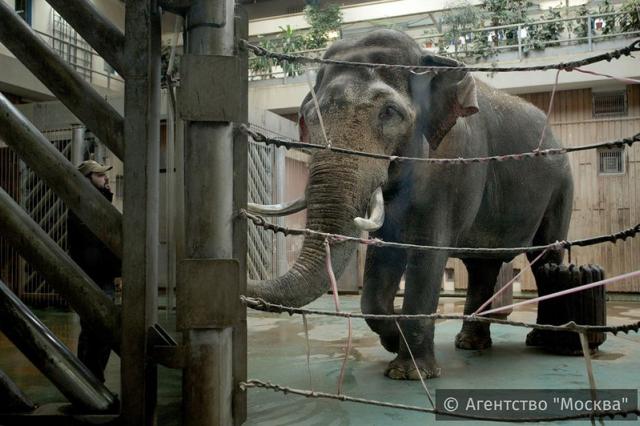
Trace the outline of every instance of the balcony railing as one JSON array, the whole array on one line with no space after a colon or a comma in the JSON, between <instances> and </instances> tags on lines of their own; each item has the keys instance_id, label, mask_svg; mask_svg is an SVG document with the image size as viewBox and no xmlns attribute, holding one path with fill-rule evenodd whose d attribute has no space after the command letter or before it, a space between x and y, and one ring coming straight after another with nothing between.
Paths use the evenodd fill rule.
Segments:
<instances>
[{"instance_id":1,"label":"balcony railing","mask_svg":"<svg viewBox=\"0 0 640 426\"><path fill-rule=\"evenodd\" d=\"M89 82L106 88L112 90L121 90L124 86L124 80L115 72L100 71L94 68L97 66L109 67L99 55L92 49L67 41L55 36L36 30L37 34L42 37L49 46L61 55L63 59L77 71L83 78Z\"/></svg>"},{"instance_id":2,"label":"balcony railing","mask_svg":"<svg viewBox=\"0 0 640 426\"><path fill-rule=\"evenodd\" d=\"M513 53L513 59L524 60L534 51L542 51L548 47L582 45L586 51L594 51L594 45L601 41L626 38L640 35L640 28L625 32L620 25L621 18L628 17L628 12L619 12L601 13L589 15L499 26L487 27L461 31L457 38L452 38L450 33L444 33L417 36L413 38L424 48L438 54L455 58L469 63L490 62L499 55L509 52ZM299 75L303 68L297 64L285 64L284 67L273 60L262 57L252 57L250 61L249 79L253 81L280 78L285 79ZM326 48L287 53L312 57L322 57ZM557 32L552 38L535 36L543 27L556 26ZM604 22L605 26L600 25Z\"/></svg>"}]
</instances>

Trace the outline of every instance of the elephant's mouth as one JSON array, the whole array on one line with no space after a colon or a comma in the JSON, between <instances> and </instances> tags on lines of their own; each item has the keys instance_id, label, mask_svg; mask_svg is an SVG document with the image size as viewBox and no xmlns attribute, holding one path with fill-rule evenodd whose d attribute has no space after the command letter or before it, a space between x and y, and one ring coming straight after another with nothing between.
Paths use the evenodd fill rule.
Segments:
<instances>
[{"instance_id":1,"label":"elephant's mouth","mask_svg":"<svg viewBox=\"0 0 640 426\"><path fill-rule=\"evenodd\" d=\"M365 217L354 217L353 222L360 231L372 232L381 228L384 222L385 215L384 204L384 200L382 188L378 187L372 195L369 204ZM279 204L268 205L248 203L248 212L255 214L279 217L290 215L301 211L307 208L307 202L305 196L293 201Z\"/></svg>"}]
</instances>

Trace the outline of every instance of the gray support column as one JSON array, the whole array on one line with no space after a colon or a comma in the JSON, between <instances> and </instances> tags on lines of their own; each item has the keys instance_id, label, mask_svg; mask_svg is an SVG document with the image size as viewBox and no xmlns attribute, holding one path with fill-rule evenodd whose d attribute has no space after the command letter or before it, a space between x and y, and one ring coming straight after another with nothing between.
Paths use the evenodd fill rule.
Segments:
<instances>
[{"instance_id":1,"label":"gray support column","mask_svg":"<svg viewBox=\"0 0 640 426\"><path fill-rule=\"evenodd\" d=\"M77 167L83 160L83 156L85 141L86 128L83 126L75 126L72 131L71 150L71 161L72 165Z\"/></svg>"},{"instance_id":2,"label":"gray support column","mask_svg":"<svg viewBox=\"0 0 640 426\"><path fill-rule=\"evenodd\" d=\"M233 330L233 378L234 382L233 407L234 425L238 426L243 424L247 417L247 393L240 389L239 383L247 380L247 320L246 309L245 305L240 305L238 317L239 319ZM248 183L248 136L243 132L236 130L234 140L234 156L233 160L235 169L234 188L234 213L247 207ZM247 221L241 217L236 217L234 224L234 238L233 257L239 261L238 294L246 295L247 277L247 240L248 236ZM240 109L239 124L248 123L248 52L239 50L240 88ZM237 6L235 15L236 29L235 27L236 40L242 39L247 40L249 35L247 11L241 6Z\"/></svg>"},{"instance_id":3,"label":"gray support column","mask_svg":"<svg viewBox=\"0 0 640 426\"><path fill-rule=\"evenodd\" d=\"M0 93L0 136L35 173L51 187L65 203L91 230L95 235L103 241L116 256L122 257L122 217L116 208L103 196L92 185L27 119Z\"/></svg>"},{"instance_id":4,"label":"gray support column","mask_svg":"<svg viewBox=\"0 0 640 426\"><path fill-rule=\"evenodd\" d=\"M120 354L120 317L118 309L113 302L51 238L39 226L4 190L0 187L0 233L14 249L43 275L47 281L69 302L71 306L82 318L98 327L111 342L115 351Z\"/></svg>"},{"instance_id":5,"label":"gray support column","mask_svg":"<svg viewBox=\"0 0 640 426\"><path fill-rule=\"evenodd\" d=\"M286 171L286 149L274 147L274 171L273 175L274 179L275 197L274 203L285 203L285 197ZM274 272L276 276L284 275L288 270L288 265L286 249L286 237L280 232L275 235L276 244L275 245ZM285 218L281 216L276 219L277 225L285 227Z\"/></svg>"},{"instance_id":6,"label":"gray support column","mask_svg":"<svg viewBox=\"0 0 640 426\"><path fill-rule=\"evenodd\" d=\"M152 425L156 423L157 385L157 367L150 359L148 348L149 330L157 321L158 246L159 242L159 175L160 41L160 11L155 0L127 0L125 11L125 59L129 69L125 89L125 148L124 177L125 181L123 234L124 238L123 277L124 283L122 320L127 326L123 328L123 347L121 361L122 405L122 421L124 425L135 426Z\"/></svg>"},{"instance_id":7,"label":"gray support column","mask_svg":"<svg viewBox=\"0 0 640 426\"><path fill-rule=\"evenodd\" d=\"M119 158L123 159L124 149L123 136L124 120L112 106L108 104L98 92L87 82L81 77L34 32L15 12L6 2L2 1L0 5L0 42L7 48L75 115Z\"/></svg>"},{"instance_id":8,"label":"gray support column","mask_svg":"<svg viewBox=\"0 0 640 426\"><path fill-rule=\"evenodd\" d=\"M4 283L0 280L0 329L31 362L40 371L76 406L85 410L96 411L105 411L117 407L117 399L69 350L29 309Z\"/></svg>"},{"instance_id":9,"label":"gray support column","mask_svg":"<svg viewBox=\"0 0 640 426\"><path fill-rule=\"evenodd\" d=\"M183 324L186 359L183 375L184 425L226 425L244 421L245 412L232 409L247 403L244 399L237 400L236 384L246 372L246 365L241 365L246 359L246 336L238 322L218 320L223 317L239 316L242 309L236 301L239 292L244 260L240 261L241 274L220 276L231 271L234 257L239 260L247 253L239 244L234 244L238 206L242 201L246 169L235 169L241 149L234 144L234 127L230 121L243 119L231 111L238 112L236 100L246 98L246 91L240 83L245 69L236 60L234 0L195 0L187 13L186 55L182 74L186 79L181 88L179 104L186 123L184 156L185 230L185 258L207 265L211 281L191 280L189 274L180 273L178 285L178 323ZM195 301L193 295L210 295L224 292L229 298L218 297L218 306L211 306L212 311L219 314L219 318L204 317L182 319L186 314L180 310L183 305L187 310ZM197 95L206 87L198 86L201 79L192 76L205 75L211 91L210 99L228 103L225 108L218 107L215 102L201 102Z\"/></svg>"},{"instance_id":10,"label":"gray support column","mask_svg":"<svg viewBox=\"0 0 640 426\"><path fill-rule=\"evenodd\" d=\"M124 34L109 19L104 17L89 0L77 0L73 1L65 0L46 0L97 52L100 56L106 60L121 76L126 77L126 69L124 59Z\"/></svg>"},{"instance_id":11,"label":"gray support column","mask_svg":"<svg viewBox=\"0 0 640 426\"><path fill-rule=\"evenodd\" d=\"M0 413L24 413L33 411L35 409L35 405L1 369L0 372Z\"/></svg>"}]
</instances>

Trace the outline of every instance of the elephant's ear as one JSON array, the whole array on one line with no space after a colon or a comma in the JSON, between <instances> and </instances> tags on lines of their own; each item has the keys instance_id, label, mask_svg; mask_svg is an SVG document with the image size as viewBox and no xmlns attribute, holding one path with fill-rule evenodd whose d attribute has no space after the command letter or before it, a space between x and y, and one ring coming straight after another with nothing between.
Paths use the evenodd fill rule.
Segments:
<instances>
[{"instance_id":1,"label":"elephant's ear","mask_svg":"<svg viewBox=\"0 0 640 426\"><path fill-rule=\"evenodd\" d=\"M433 73L427 73L422 75L416 74L411 76L411 90L414 101L419 107L419 123L426 138L432 149L436 149L450 130L455 124L458 118L472 115L479 111L475 81L473 77L466 71L444 70ZM430 66L462 67L463 64L454 60L430 54L424 54L421 60L421 65Z\"/></svg>"}]
</instances>

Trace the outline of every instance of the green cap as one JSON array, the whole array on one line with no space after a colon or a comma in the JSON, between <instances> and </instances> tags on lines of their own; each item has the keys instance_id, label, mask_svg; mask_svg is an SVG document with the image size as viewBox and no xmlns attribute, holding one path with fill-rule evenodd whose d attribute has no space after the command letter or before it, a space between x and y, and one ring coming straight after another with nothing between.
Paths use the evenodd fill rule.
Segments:
<instances>
[{"instance_id":1,"label":"green cap","mask_svg":"<svg viewBox=\"0 0 640 426\"><path fill-rule=\"evenodd\" d=\"M93 160L86 160L79 164L78 169L84 176L88 176L91 173L104 173L107 171L112 169L112 166L106 166L99 163Z\"/></svg>"}]
</instances>

